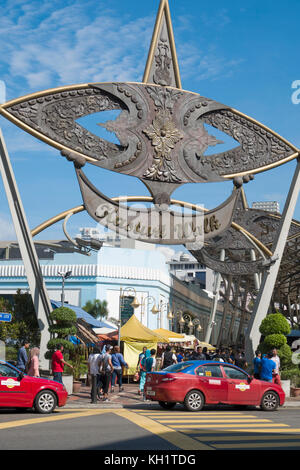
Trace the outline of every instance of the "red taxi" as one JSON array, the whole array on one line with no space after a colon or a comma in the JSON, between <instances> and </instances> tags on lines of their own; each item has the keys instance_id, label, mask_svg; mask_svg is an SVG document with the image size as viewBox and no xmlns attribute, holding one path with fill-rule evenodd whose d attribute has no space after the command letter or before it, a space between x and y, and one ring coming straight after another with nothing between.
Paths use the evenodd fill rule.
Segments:
<instances>
[{"instance_id":1,"label":"red taxi","mask_svg":"<svg viewBox=\"0 0 300 470\"><path fill-rule=\"evenodd\" d=\"M182 403L188 411L200 411L205 404L219 404L260 406L264 411L273 411L284 404L285 398L285 393L279 385L255 379L243 370L231 364L213 361L188 361L172 365L158 372L147 373L145 388L146 398L153 401L158 401L161 407L171 409L178 403Z\"/></svg>"},{"instance_id":2,"label":"red taxi","mask_svg":"<svg viewBox=\"0 0 300 470\"><path fill-rule=\"evenodd\" d=\"M35 408L36 411L43 414L50 413L56 408L56 406L60 407L65 405L68 395L64 385L46 378L34 377L25 374L7 362L0 361L0 407L9 408L7 407L18 408Z\"/></svg>"}]
</instances>

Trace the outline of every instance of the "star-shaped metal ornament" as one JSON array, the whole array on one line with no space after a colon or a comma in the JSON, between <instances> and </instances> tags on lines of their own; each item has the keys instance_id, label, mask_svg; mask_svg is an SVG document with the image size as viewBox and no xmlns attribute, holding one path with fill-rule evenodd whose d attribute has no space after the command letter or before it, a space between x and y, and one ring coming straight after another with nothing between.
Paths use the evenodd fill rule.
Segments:
<instances>
[{"instance_id":1,"label":"star-shaped metal ornament","mask_svg":"<svg viewBox=\"0 0 300 470\"><path fill-rule=\"evenodd\" d=\"M254 174L277 166L298 156L298 149L270 129L235 109L199 95L182 89L168 1L161 0L142 83L90 83L63 87L44 91L10 101L0 107L1 114L29 133L60 150L63 155L74 162L85 208L96 221L127 236L154 243L182 244L197 240L197 231L202 240L218 235L230 225L239 190L234 188L232 195L218 208L202 215L202 223L192 215L184 217L168 208L172 202L171 196L175 189L186 183L217 182L233 180L238 188ZM87 163L138 178L147 186L158 213L154 215L152 209L136 212L111 200L94 187L83 172L83 166ZM119 111L118 117L100 125L117 136L119 143L110 142L94 134L79 123L81 117L102 111ZM239 145L231 150L206 156L207 148L218 146L221 142L207 131L205 125L210 125L236 140ZM166 224L162 218L168 213L171 221ZM189 227L190 236L182 228L184 223ZM163 235L164 225L168 225L167 234Z\"/></svg>"}]
</instances>

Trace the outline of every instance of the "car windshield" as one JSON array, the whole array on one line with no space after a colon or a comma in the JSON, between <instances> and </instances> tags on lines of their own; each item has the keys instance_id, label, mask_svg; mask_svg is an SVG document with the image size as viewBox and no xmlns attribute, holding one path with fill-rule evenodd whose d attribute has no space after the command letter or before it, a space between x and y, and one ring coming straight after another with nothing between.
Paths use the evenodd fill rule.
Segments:
<instances>
[{"instance_id":1,"label":"car windshield","mask_svg":"<svg viewBox=\"0 0 300 470\"><path fill-rule=\"evenodd\" d=\"M172 372L180 372L190 367L192 365L189 363L181 363L174 364L163 369L163 371Z\"/></svg>"},{"instance_id":2,"label":"car windshield","mask_svg":"<svg viewBox=\"0 0 300 470\"><path fill-rule=\"evenodd\" d=\"M18 370L12 368L6 364L1 363L0 366L0 376L5 377L18 377L20 373Z\"/></svg>"}]
</instances>

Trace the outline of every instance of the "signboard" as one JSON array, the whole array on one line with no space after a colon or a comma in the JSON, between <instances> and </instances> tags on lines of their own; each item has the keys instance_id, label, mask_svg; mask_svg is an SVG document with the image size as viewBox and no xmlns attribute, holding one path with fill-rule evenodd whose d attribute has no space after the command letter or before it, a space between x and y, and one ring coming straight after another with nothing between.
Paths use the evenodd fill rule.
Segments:
<instances>
[{"instance_id":1,"label":"signboard","mask_svg":"<svg viewBox=\"0 0 300 470\"><path fill-rule=\"evenodd\" d=\"M131 305L132 301L133 303L134 297L130 296L126 296L122 298L121 309L121 326L122 326L130 319L134 312L134 310Z\"/></svg>"},{"instance_id":2,"label":"signboard","mask_svg":"<svg viewBox=\"0 0 300 470\"><path fill-rule=\"evenodd\" d=\"M0 323L1 321L4 322L11 322L12 316L12 314L8 313L4 313L0 312Z\"/></svg>"}]
</instances>

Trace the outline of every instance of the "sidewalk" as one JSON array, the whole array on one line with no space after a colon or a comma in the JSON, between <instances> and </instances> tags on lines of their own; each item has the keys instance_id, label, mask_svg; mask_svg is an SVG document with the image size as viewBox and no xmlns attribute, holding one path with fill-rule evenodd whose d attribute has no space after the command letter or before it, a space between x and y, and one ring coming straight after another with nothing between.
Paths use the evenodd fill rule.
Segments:
<instances>
[{"instance_id":1,"label":"sidewalk","mask_svg":"<svg viewBox=\"0 0 300 470\"><path fill-rule=\"evenodd\" d=\"M134 406L139 407L147 407L158 406L157 402L148 401L144 402L142 397L138 395L138 384L123 384L124 392L118 392L119 388L117 385L115 389L114 393L109 392L109 401L103 403L101 400L97 400L97 404L92 404L90 395L91 391L90 387L83 385L78 393L69 396L65 408L122 408ZM287 397L283 408L296 407L300 407L300 397Z\"/></svg>"},{"instance_id":2,"label":"sidewalk","mask_svg":"<svg viewBox=\"0 0 300 470\"><path fill-rule=\"evenodd\" d=\"M83 385L78 393L70 395L66 405L64 406L68 408L83 407L92 408L96 407L107 408L122 408L128 405L142 405L152 403L143 401L143 397L138 394L138 384L123 384L124 391L120 392L118 386L115 387L115 391L113 393L109 392L109 400L105 402L98 399L96 404L91 404L91 387Z\"/></svg>"}]
</instances>

